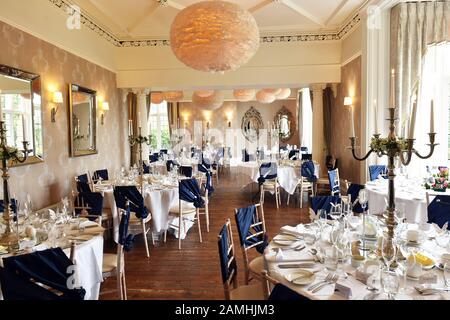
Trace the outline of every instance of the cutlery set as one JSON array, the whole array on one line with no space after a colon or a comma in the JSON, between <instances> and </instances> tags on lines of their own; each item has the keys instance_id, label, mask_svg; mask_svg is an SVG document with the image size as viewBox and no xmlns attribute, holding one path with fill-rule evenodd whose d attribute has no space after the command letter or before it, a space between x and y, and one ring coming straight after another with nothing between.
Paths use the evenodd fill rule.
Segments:
<instances>
[{"instance_id":1,"label":"cutlery set","mask_svg":"<svg viewBox=\"0 0 450 320\"><path fill-rule=\"evenodd\" d=\"M339 278L339 276L335 274L328 274L323 281L321 281L308 287L308 291L310 291L313 293L315 293L322 289L324 287L328 285L331 285L336 284Z\"/></svg>"}]
</instances>

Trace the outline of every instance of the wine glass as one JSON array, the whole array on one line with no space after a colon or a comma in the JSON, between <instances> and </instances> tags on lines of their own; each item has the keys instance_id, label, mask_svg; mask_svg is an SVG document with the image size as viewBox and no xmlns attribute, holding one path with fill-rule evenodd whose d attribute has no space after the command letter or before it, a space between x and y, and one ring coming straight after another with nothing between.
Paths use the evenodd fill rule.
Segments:
<instances>
[{"instance_id":1,"label":"wine glass","mask_svg":"<svg viewBox=\"0 0 450 320\"><path fill-rule=\"evenodd\" d=\"M450 262L446 262L444 265L443 269L444 277L444 285L448 288L450 288Z\"/></svg>"},{"instance_id":2,"label":"wine glass","mask_svg":"<svg viewBox=\"0 0 450 320\"><path fill-rule=\"evenodd\" d=\"M322 232L327 223L328 219L328 215L325 209L320 209L317 211L317 215L319 220L320 228L321 232Z\"/></svg>"},{"instance_id":3,"label":"wine glass","mask_svg":"<svg viewBox=\"0 0 450 320\"><path fill-rule=\"evenodd\" d=\"M382 269L381 274L381 282L383 289L384 292L388 295L388 299L393 300L395 299L395 295L398 293L400 285L400 281L398 276L396 272L389 269L389 267L386 267Z\"/></svg>"},{"instance_id":4,"label":"wine glass","mask_svg":"<svg viewBox=\"0 0 450 320\"><path fill-rule=\"evenodd\" d=\"M358 194L358 202L360 203L363 210L365 212L367 207L368 197L367 190L365 189L361 189Z\"/></svg>"},{"instance_id":5,"label":"wine glass","mask_svg":"<svg viewBox=\"0 0 450 320\"><path fill-rule=\"evenodd\" d=\"M337 205L331 204L330 217L334 220L338 220L342 215L342 208L341 204L335 204Z\"/></svg>"},{"instance_id":6,"label":"wine glass","mask_svg":"<svg viewBox=\"0 0 450 320\"><path fill-rule=\"evenodd\" d=\"M382 247L381 249L382 257L387 268L390 268L391 264L395 260L397 252L397 248L394 242L394 240L389 237L385 235L384 235L382 239Z\"/></svg>"}]
</instances>

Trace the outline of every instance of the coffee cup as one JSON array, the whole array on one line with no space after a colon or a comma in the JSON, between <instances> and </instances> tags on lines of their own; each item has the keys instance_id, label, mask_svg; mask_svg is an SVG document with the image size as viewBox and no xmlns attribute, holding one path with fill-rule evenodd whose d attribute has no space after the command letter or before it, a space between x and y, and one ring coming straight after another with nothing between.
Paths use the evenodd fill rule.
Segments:
<instances>
[{"instance_id":1,"label":"coffee cup","mask_svg":"<svg viewBox=\"0 0 450 320\"><path fill-rule=\"evenodd\" d=\"M408 230L406 236L408 241L411 242L418 242L419 240L419 236L420 234L418 230Z\"/></svg>"}]
</instances>

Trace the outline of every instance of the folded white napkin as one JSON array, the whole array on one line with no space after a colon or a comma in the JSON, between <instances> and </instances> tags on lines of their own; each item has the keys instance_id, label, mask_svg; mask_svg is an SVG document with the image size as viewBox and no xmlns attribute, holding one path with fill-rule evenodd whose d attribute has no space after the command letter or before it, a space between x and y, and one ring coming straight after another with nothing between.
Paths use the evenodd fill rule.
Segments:
<instances>
[{"instance_id":1,"label":"folded white napkin","mask_svg":"<svg viewBox=\"0 0 450 320\"><path fill-rule=\"evenodd\" d=\"M278 250L276 254L275 259L277 261L282 261L284 260L284 256L283 252L281 248L278 248Z\"/></svg>"},{"instance_id":2,"label":"folded white napkin","mask_svg":"<svg viewBox=\"0 0 450 320\"><path fill-rule=\"evenodd\" d=\"M302 236L307 233L307 232L303 224L298 224L300 225L294 226L296 227L287 225L282 227L280 230L282 233L291 234L291 235L299 237Z\"/></svg>"},{"instance_id":3,"label":"folded white napkin","mask_svg":"<svg viewBox=\"0 0 450 320\"><path fill-rule=\"evenodd\" d=\"M86 228L95 226L99 226L97 225L99 224L93 221L87 220L88 221L84 221L80 223L79 227L82 228Z\"/></svg>"},{"instance_id":4,"label":"folded white napkin","mask_svg":"<svg viewBox=\"0 0 450 320\"><path fill-rule=\"evenodd\" d=\"M265 257L266 261L271 262L299 262L303 260L313 260L313 258L310 254L303 252L299 252L291 250L286 250L284 251L280 248L279 247L276 253L272 250L271 250L265 254Z\"/></svg>"}]
</instances>

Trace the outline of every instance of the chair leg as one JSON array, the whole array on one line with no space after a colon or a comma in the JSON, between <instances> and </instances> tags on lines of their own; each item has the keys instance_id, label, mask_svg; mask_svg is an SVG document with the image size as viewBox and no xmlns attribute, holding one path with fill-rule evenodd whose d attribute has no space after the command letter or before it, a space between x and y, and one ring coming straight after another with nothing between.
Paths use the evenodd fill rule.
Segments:
<instances>
[{"instance_id":1,"label":"chair leg","mask_svg":"<svg viewBox=\"0 0 450 320\"><path fill-rule=\"evenodd\" d=\"M180 212L179 218L178 235L178 249L181 250L181 225L183 221L182 219L182 215Z\"/></svg>"},{"instance_id":2,"label":"chair leg","mask_svg":"<svg viewBox=\"0 0 450 320\"><path fill-rule=\"evenodd\" d=\"M152 241L152 245L155 246L155 244L154 235L152 231L150 231Z\"/></svg>"},{"instance_id":3,"label":"chair leg","mask_svg":"<svg viewBox=\"0 0 450 320\"><path fill-rule=\"evenodd\" d=\"M287 199L287 206L289 206L290 196L289 192L288 194Z\"/></svg>"},{"instance_id":4,"label":"chair leg","mask_svg":"<svg viewBox=\"0 0 450 320\"><path fill-rule=\"evenodd\" d=\"M149 258L150 257L148 243L147 235L147 231L145 227L145 223L142 219L142 226L144 239L144 243L145 245L147 258Z\"/></svg>"},{"instance_id":5,"label":"chair leg","mask_svg":"<svg viewBox=\"0 0 450 320\"><path fill-rule=\"evenodd\" d=\"M124 300L127 300L127 290L126 283L125 274L123 271L122 276L122 284L123 294Z\"/></svg>"},{"instance_id":6,"label":"chair leg","mask_svg":"<svg viewBox=\"0 0 450 320\"><path fill-rule=\"evenodd\" d=\"M279 188L275 187L275 192L276 202L276 206L278 210L279 208L279 202L278 204L279 198L278 189Z\"/></svg>"},{"instance_id":7,"label":"chair leg","mask_svg":"<svg viewBox=\"0 0 450 320\"><path fill-rule=\"evenodd\" d=\"M119 298L120 300L124 300L123 293L122 282L121 277L121 273L118 269L117 272L117 289L119 294Z\"/></svg>"},{"instance_id":8,"label":"chair leg","mask_svg":"<svg viewBox=\"0 0 450 320\"><path fill-rule=\"evenodd\" d=\"M303 187L301 187L300 190L300 208L304 207L303 206Z\"/></svg>"},{"instance_id":9,"label":"chair leg","mask_svg":"<svg viewBox=\"0 0 450 320\"><path fill-rule=\"evenodd\" d=\"M197 217L199 236L200 243L202 243L202 235L201 230L200 215L198 207L197 210Z\"/></svg>"},{"instance_id":10,"label":"chair leg","mask_svg":"<svg viewBox=\"0 0 450 320\"><path fill-rule=\"evenodd\" d=\"M209 233L210 229L209 224L209 204L206 204L205 207L206 224L207 228L207 232Z\"/></svg>"}]
</instances>

